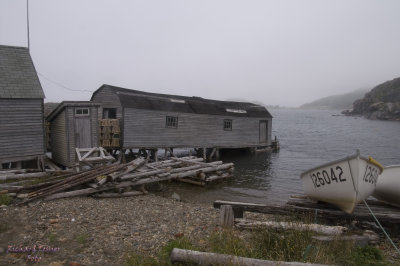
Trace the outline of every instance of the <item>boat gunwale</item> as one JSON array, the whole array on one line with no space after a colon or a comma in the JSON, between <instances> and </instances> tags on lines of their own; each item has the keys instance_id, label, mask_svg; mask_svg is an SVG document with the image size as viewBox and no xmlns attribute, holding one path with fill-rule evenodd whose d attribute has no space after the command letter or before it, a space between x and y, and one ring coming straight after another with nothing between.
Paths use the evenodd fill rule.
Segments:
<instances>
[{"instance_id":1,"label":"boat gunwale","mask_svg":"<svg viewBox=\"0 0 400 266\"><path fill-rule=\"evenodd\" d=\"M300 178L302 179L304 175L305 175L308 173L316 170L322 168L345 161L350 161L348 160L354 159L358 157L361 159L366 160L364 161L370 162L369 159L363 156L361 156L357 153L358 154L348 156L341 159L336 160L316 167L310 168L312 169L307 170L300 174Z\"/></svg>"},{"instance_id":2,"label":"boat gunwale","mask_svg":"<svg viewBox=\"0 0 400 266\"><path fill-rule=\"evenodd\" d=\"M400 167L400 165L388 165L390 166L385 166L384 169L393 168L395 168Z\"/></svg>"}]
</instances>

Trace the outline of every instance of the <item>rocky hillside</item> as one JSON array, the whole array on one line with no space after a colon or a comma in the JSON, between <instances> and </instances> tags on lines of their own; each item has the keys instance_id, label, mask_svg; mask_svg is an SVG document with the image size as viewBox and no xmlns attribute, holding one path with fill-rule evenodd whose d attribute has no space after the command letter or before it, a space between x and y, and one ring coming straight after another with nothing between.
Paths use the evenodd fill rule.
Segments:
<instances>
[{"instance_id":1,"label":"rocky hillside","mask_svg":"<svg viewBox=\"0 0 400 266\"><path fill-rule=\"evenodd\" d=\"M368 91L367 89L359 89L357 90L349 93L324 97L309 103L304 104L299 108L306 109L332 109L336 110L351 109L354 101L363 97Z\"/></svg>"},{"instance_id":2,"label":"rocky hillside","mask_svg":"<svg viewBox=\"0 0 400 266\"><path fill-rule=\"evenodd\" d=\"M361 115L366 117L370 119L389 120L400 120L400 78L397 78L390 81L385 82L375 87L369 92L365 96L364 98L357 100L353 103L353 110L344 112L345 114L356 115Z\"/></svg>"}]
</instances>

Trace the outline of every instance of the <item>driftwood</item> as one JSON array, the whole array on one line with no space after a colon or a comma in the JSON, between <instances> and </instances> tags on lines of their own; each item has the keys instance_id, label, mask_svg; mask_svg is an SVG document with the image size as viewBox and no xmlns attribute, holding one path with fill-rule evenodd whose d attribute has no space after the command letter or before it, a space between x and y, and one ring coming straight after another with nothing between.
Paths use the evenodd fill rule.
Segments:
<instances>
[{"instance_id":1,"label":"driftwood","mask_svg":"<svg viewBox=\"0 0 400 266\"><path fill-rule=\"evenodd\" d=\"M180 178L182 179L177 179L178 181L191 184L204 187L206 184L205 182L199 181L195 181L190 179Z\"/></svg>"},{"instance_id":2,"label":"driftwood","mask_svg":"<svg viewBox=\"0 0 400 266\"><path fill-rule=\"evenodd\" d=\"M45 196L45 200L50 200L62 198L66 198L79 196L91 194L97 192L98 192L98 190L93 188L89 188L85 189L77 190L67 192L63 192L55 194L50 195L46 197Z\"/></svg>"},{"instance_id":3,"label":"driftwood","mask_svg":"<svg viewBox=\"0 0 400 266\"><path fill-rule=\"evenodd\" d=\"M117 193L105 193L97 194L93 195L93 197L100 198L113 198L128 197L133 196L144 195L145 193L141 191L129 191L131 192Z\"/></svg>"},{"instance_id":4,"label":"driftwood","mask_svg":"<svg viewBox=\"0 0 400 266\"><path fill-rule=\"evenodd\" d=\"M35 173L14 174L9 174L1 176L0 177L0 181L15 180L28 179L36 177L45 177L50 176L48 173L44 172L37 172Z\"/></svg>"},{"instance_id":5,"label":"driftwood","mask_svg":"<svg viewBox=\"0 0 400 266\"><path fill-rule=\"evenodd\" d=\"M316 216L318 220L322 220L328 224L336 224L338 220L345 221L352 221L357 220L375 222L375 221L368 210L364 205L359 204L352 214L348 214L329 204L315 202L308 199L296 197L298 198L292 198L284 205L272 205L248 203L239 202L223 201L218 200L214 202L214 208L219 208L223 205L232 205L233 211L234 209L235 218L242 218L244 211L256 212L268 214L281 215L293 215L294 213L305 214ZM367 201L371 209L382 225L396 230L399 228L400 220L400 209L388 206L375 201Z\"/></svg>"},{"instance_id":6,"label":"driftwood","mask_svg":"<svg viewBox=\"0 0 400 266\"><path fill-rule=\"evenodd\" d=\"M233 227L234 225L234 213L231 205L222 205L220 209L220 223L222 227Z\"/></svg>"},{"instance_id":7,"label":"driftwood","mask_svg":"<svg viewBox=\"0 0 400 266\"><path fill-rule=\"evenodd\" d=\"M206 180L206 182L212 182L218 180L224 179L232 177L232 175L228 173L225 173L227 174L217 175L209 176Z\"/></svg>"},{"instance_id":8,"label":"driftwood","mask_svg":"<svg viewBox=\"0 0 400 266\"><path fill-rule=\"evenodd\" d=\"M212 253L189 250L174 248L171 253L170 259L172 263L183 263L201 265L239 265L248 266L273 266L280 265L284 266L293 265L300 265L298 266L307 265L318 265L316 264L307 264L299 262L270 261L250 258L241 257L230 255Z\"/></svg>"},{"instance_id":9,"label":"driftwood","mask_svg":"<svg viewBox=\"0 0 400 266\"><path fill-rule=\"evenodd\" d=\"M235 226L240 229L258 229L267 228L287 230L307 231L311 231L319 234L330 235L339 235L345 233L347 230L347 228L342 226L327 226L319 224L306 224L290 222L286 222L264 221L263 222L257 221L249 221L242 219L236 219L237 224L236 222ZM223 207L227 205L221 206Z\"/></svg>"},{"instance_id":10,"label":"driftwood","mask_svg":"<svg viewBox=\"0 0 400 266\"><path fill-rule=\"evenodd\" d=\"M175 180L202 186L211 181L231 176L230 174L233 170L233 163L224 164L220 161L209 163L204 163L200 161L203 159L190 156L182 158L174 158L164 161L148 163L149 158L145 159L140 157L133 161L127 164L115 163L110 165L102 166L81 172L62 175L49 178L47 182L42 182L29 187L28 186L0 187L2 189L12 189L8 192L28 192L28 198L19 204L23 204L43 197L47 200L97 194L98 197L107 197L136 195L137 193L146 194L146 184L171 180ZM135 186L143 192L121 193L127 188L133 188ZM82 157L83 161L91 155L92 150L88 150L88 153ZM82 188L82 186L88 186L88 188ZM118 195L111 192L118 192Z\"/></svg>"}]
</instances>

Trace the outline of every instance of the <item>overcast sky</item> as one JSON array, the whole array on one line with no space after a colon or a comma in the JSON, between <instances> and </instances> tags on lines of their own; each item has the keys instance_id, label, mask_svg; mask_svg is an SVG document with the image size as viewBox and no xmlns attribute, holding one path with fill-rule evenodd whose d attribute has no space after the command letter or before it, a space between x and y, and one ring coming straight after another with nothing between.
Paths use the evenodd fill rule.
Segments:
<instances>
[{"instance_id":1,"label":"overcast sky","mask_svg":"<svg viewBox=\"0 0 400 266\"><path fill-rule=\"evenodd\" d=\"M334 0L330 1L312 0L275 1L261 0L141 0L29 0L31 54L48 101L77 100L90 100L91 92L106 84L152 92L193 96L224 100L229 99L239 99L263 102L268 105L297 106L324 96L347 92L360 88L371 88L380 83L400 76L400 0ZM27 46L26 0L0 0L0 45Z\"/></svg>"}]
</instances>

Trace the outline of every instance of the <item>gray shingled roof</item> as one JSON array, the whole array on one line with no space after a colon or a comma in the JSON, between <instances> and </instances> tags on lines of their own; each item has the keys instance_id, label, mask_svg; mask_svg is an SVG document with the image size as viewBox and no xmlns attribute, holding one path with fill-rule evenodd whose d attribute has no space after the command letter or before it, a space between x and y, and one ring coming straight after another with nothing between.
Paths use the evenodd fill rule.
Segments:
<instances>
[{"instance_id":1,"label":"gray shingled roof","mask_svg":"<svg viewBox=\"0 0 400 266\"><path fill-rule=\"evenodd\" d=\"M63 111L65 107L85 107L100 106L100 104L98 103L93 102L89 101L64 101L60 103L59 103L57 107L48 115L46 119L51 122L61 111Z\"/></svg>"},{"instance_id":2,"label":"gray shingled roof","mask_svg":"<svg viewBox=\"0 0 400 266\"><path fill-rule=\"evenodd\" d=\"M104 84L97 90L93 94L91 100L93 100L94 95L99 91L106 88L111 89L119 98L122 107L142 109L153 110L159 110L171 112L177 112L201 114L222 115L228 116L253 117L267 118L272 116L265 107L253 103L243 102L222 101L200 98L202 97L193 97L152 93L122 88Z\"/></svg>"},{"instance_id":3,"label":"gray shingled roof","mask_svg":"<svg viewBox=\"0 0 400 266\"><path fill-rule=\"evenodd\" d=\"M5 46L0 44L0 98L43 98L45 97L28 49L23 47Z\"/></svg>"}]
</instances>

